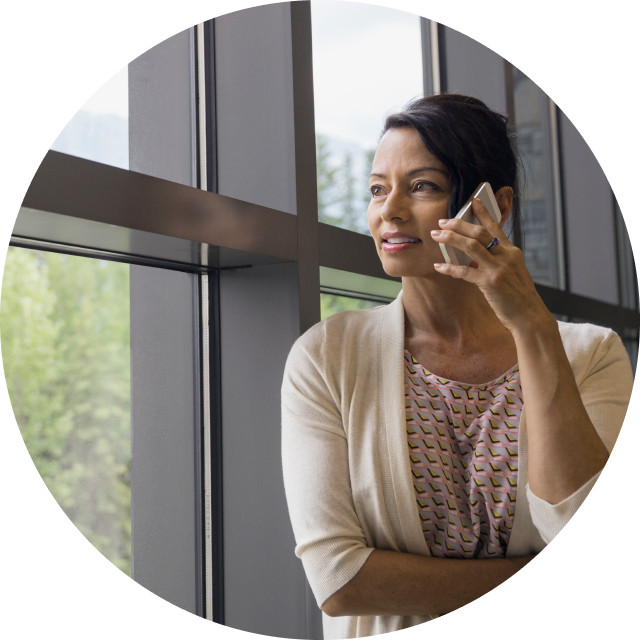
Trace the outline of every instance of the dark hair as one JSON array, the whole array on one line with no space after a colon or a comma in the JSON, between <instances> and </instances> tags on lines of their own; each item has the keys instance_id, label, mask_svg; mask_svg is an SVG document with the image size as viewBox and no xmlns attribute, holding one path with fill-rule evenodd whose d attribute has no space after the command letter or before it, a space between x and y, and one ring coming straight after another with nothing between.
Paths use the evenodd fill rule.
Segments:
<instances>
[{"instance_id":1,"label":"dark hair","mask_svg":"<svg viewBox=\"0 0 640 640\"><path fill-rule=\"evenodd\" d=\"M516 195L512 211L512 229L519 217L518 202L518 186L521 163L514 136L508 131L508 118L492 110L480 100L469 96L454 94L440 94L412 100L400 112L391 114L386 118L382 135L391 129L412 127L417 131L427 150L441 162L450 173L452 188L448 214L450 218L454 217L480 182L488 181L494 192L505 186L511 187Z\"/></svg>"}]
</instances>

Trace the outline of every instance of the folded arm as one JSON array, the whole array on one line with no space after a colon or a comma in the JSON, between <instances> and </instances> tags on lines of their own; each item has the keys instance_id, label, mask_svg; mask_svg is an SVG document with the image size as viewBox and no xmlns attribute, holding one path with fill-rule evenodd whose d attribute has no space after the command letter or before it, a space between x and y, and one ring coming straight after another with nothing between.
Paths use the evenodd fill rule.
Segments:
<instances>
[{"instance_id":1,"label":"folded arm","mask_svg":"<svg viewBox=\"0 0 640 640\"><path fill-rule=\"evenodd\" d=\"M328 616L377 615L436 616L448 613L469 603L488 592L509 578L531 560L533 556L503 559L457 559L426 557L391 551L374 550L354 578L324 602L321 608Z\"/></svg>"}]
</instances>

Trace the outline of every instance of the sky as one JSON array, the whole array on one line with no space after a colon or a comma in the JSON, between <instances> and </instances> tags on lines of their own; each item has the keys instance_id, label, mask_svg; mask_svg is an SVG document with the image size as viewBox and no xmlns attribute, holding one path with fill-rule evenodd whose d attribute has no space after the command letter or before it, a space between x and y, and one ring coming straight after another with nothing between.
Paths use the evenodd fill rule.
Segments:
<instances>
[{"instance_id":1,"label":"sky","mask_svg":"<svg viewBox=\"0 0 640 640\"><path fill-rule=\"evenodd\" d=\"M111 78L92 96L87 101L79 110L89 112L95 114L112 114L128 119L128 70L126 66Z\"/></svg>"},{"instance_id":2,"label":"sky","mask_svg":"<svg viewBox=\"0 0 640 640\"><path fill-rule=\"evenodd\" d=\"M328 0L312 0L313 55L316 131L332 138L334 152L341 153L346 149L369 149L376 146L385 115L400 108L409 100L422 93L422 55L419 17L413 14L374 5ZM105 145L104 136L92 140L100 132L86 129L92 124L75 116L51 148L117 165L101 147ZM126 66L103 85L78 111L95 115L115 115L128 120L128 74ZM354 156L359 174L362 157L358 151Z\"/></svg>"},{"instance_id":3,"label":"sky","mask_svg":"<svg viewBox=\"0 0 640 640\"><path fill-rule=\"evenodd\" d=\"M365 150L376 146L385 114L398 109L409 100L422 92L422 60L419 16L375 5L327 0L312 0L313 52L316 127L317 131L340 141L357 145ZM128 119L128 75L126 66L103 85L79 110L92 114L112 114Z\"/></svg>"},{"instance_id":4,"label":"sky","mask_svg":"<svg viewBox=\"0 0 640 640\"><path fill-rule=\"evenodd\" d=\"M311 0L316 131L347 142L353 142L366 149L376 146L386 112L396 111L409 100L421 94L423 90L420 20L417 15L373 5L325 0Z\"/></svg>"}]
</instances>

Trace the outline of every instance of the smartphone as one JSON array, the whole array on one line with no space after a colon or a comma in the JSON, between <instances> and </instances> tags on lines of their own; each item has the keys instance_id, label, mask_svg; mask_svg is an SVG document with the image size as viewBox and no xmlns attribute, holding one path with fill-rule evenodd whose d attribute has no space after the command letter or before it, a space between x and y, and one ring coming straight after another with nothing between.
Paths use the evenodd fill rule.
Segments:
<instances>
[{"instance_id":1,"label":"smartphone","mask_svg":"<svg viewBox=\"0 0 640 640\"><path fill-rule=\"evenodd\" d=\"M476 189L457 215L455 219L460 219L480 226L480 222L473 213L472 208L472 201L476 198L480 198L483 203L494 220L499 224L501 220L501 213L489 182L482 182ZM454 247L439 243L440 248L446 262L450 264L459 265L468 265L472 262L472 258L462 251Z\"/></svg>"}]
</instances>

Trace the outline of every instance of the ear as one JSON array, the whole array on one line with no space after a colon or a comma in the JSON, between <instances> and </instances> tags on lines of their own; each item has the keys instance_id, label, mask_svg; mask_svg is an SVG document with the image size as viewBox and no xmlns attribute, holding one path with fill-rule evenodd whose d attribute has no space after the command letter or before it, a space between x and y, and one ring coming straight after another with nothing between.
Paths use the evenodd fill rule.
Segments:
<instances>
[{"instance_id":1,"label":"ear","mask_svg":"<svg viewBox=\"0 0 640 640\"><path fill-rule=\"evenodd\" d=\"M504 225L508 219L511 213L511 209L513 202L513 188L506 186L499 189L495 194L496 201L501 212L501 219L500 226Z\"/></svg>"}]
</instances>

